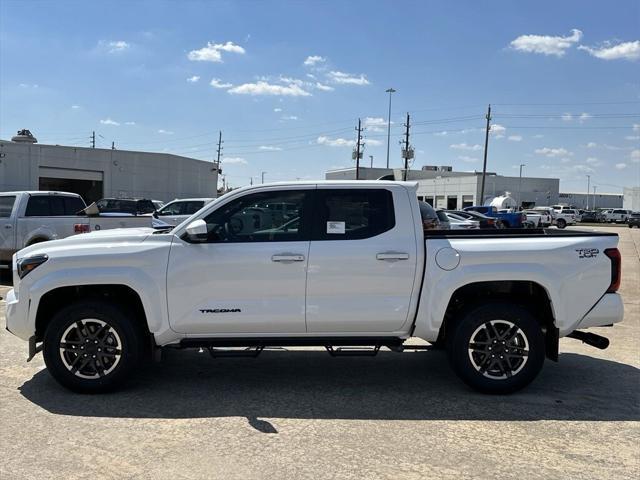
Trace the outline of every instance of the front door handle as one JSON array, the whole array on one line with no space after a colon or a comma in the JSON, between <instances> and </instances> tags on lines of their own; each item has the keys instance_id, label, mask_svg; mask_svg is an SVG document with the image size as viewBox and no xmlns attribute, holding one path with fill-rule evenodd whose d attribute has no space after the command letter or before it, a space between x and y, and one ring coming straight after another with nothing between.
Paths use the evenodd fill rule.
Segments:
<instances>
[{"instance_id":1,"label":"front door handle","mask_svg":"<svg viewBox=\"0 0 640 480\"><path fill-rule=\"evenodd\" d=\"M271 260L275 262L298 262L303 261L305 260L305 256L300 254L294 254L284 253L282 254L276 254L271 257Z\"/></svg>"},{"instance_id":2,"label":"front door handle","mask_svg":"<svg viewBox=\"0 0 640 480\"><path fill-rule=\"evenodd\" d=\"M408 253L396 252L381 252L376 255L377 260L405 260L409 259L409 255Z\"/></svg>"}]
</instances>

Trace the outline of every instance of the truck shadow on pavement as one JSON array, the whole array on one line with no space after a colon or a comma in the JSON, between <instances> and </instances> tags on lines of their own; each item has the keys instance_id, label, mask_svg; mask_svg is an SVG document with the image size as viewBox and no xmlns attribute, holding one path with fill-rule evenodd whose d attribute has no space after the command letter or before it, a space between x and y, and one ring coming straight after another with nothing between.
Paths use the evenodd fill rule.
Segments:
<instances>
[{"instance_id":1,"label":"truck shadow on pavement","mask_svg":"<svg viewBox=\"0 0 640 480\"><path fill-rule=\"evenodd\" d=\"M636 421L640 419L639 394L640 370L629 365L572 353L561 355L560 363L547 362L540 376L527 388L513 395L497 396L479 394L465 386L452 372L443 352L381 353L375 358L332 358L320 351L265 351L258 359L211 359L208 354L194 351L167 351L161 363L147 366L123 389L115 393L99 395L78 395L61 388L44 369L20 387L21 395L53 414L95 417L176 419L239 416L246 417L254 428L266 433L276 433L274 427L262 418L425 420L475 420L508 421L564 420L573 421Z\"/></svg>"}]
</instances>

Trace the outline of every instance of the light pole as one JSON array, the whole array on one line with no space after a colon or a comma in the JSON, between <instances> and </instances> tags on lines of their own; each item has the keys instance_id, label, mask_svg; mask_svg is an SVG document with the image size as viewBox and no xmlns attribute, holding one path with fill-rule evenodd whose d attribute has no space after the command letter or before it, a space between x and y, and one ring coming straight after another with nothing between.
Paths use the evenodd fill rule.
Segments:
<instances>
[{"instance_id":1,"label":"light pole","mask_svg":"<svg viewBox=\"0 0 640 480\"><path fill-rule=\"evenodd\" d=\"M522 207L521 193L522 175L522 170L525 165L526 167L526 164L520 164L519 167L519 180L518 199L519 207Z\"/></svg>"},{"instance_id":2,"label":"light pole","mask_svg":"<svg viewBox=\"0 0 640 480\"><path fill-rule=\"evenodd\" d=\"M263 171L261 173L261 183L264 184L264 177L267 172Z\"/></svg>"},{"instance_id":3,"label":"light pole","mask_svg":"<svg viewBox=\"0 0 640 480\"><path fill-rule=\"evenodd\" d=\"M596 191L597 187L595 184L593 187L593 203L592 207L595 212L596 209Z\"/></svg>"},{"instance_id":4,"label":"light pole","mask_svg":"<svg viewBox=\"0 0 640 480\"><path fill-rule=\"evenodd\" d=\"M586 205L586 209L589 210L589 203L590 185L590 175L587 174L586 176L588 180L587 191Z\"/></svg>"},{"instance_id":5,"label":"light pole","mask_svg":"<svg viewBox=\"0 0 640 480\"><path fill-rule=\"evenodd\" d=\"M389 166L389 162L390 142L390 125L391 109L391 105L392 93L396 93L396 89L390 88L384 92L389 93L388 119L387 151L386 158L386 167L388 170Z\"/></svg>"},{"instance_id":6,"label":"light pole","mask_svg":"<svg viewBox=\"0 0 640 480\"><path fill-rule=\"evenodd\" d=\"M373 155L369 155L370 159L370 168L374 167L373 166Z\"/></svg>"}]
</instances>

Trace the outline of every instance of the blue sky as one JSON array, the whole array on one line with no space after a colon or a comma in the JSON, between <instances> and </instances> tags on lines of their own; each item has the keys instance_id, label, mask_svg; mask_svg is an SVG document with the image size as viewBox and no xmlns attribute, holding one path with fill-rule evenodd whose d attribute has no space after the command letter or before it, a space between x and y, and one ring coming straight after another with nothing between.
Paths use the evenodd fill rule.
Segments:
<instances>
[{"instance_id":1,"label":"blue sky","mask_svg":"<svg viewBox=\"0 0 640 480\"><path fill-rule=\"evenodd\" d=\"M244 185L266 172L266 180L318 179L330 168L350 166L357 120L360 116L365 126L365 165L373 155L375 167L386 164L387 87L394 87L390 165L401 167L399 142L406 112L412 113L412 144L416 152L415 165L451 165L457 170L481 169L486 107L491 102L493 114L488 170L515 176L521 163L527 176L560 177L563 191L586 191L586 174L602 193L640 184L640 3L636 1L597 2L593 1L462 1L386 2L358 1L220 2L176 1L61 2L3 0L0 4L0 137L7 139L19 128L30 128L41 142L87 146L93 129L99 134L98 146L137 150L165 151L208 160L214 158L218 130L224 131L223 169L231 186Z\"/></svg>"}]
</instances>

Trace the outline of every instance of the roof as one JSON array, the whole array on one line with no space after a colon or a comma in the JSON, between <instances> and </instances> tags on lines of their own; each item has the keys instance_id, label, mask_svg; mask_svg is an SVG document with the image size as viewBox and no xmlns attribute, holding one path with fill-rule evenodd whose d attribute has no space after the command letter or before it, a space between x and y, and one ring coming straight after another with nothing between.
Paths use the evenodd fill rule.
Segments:
<instances>
[{"instance_id":1,"label":"roof","mask_svg":"<svg viewBox=\"0 0 640 480\"><path fill-rule=\"evenodd\" d=\"M70 192L58 191L41 191L18 191L0 192L0 195L16 195L20 194L39 195L61 195L59 194L71 196L80 197L80 195L75 193Z\"/></svg>"}]
</instances>

